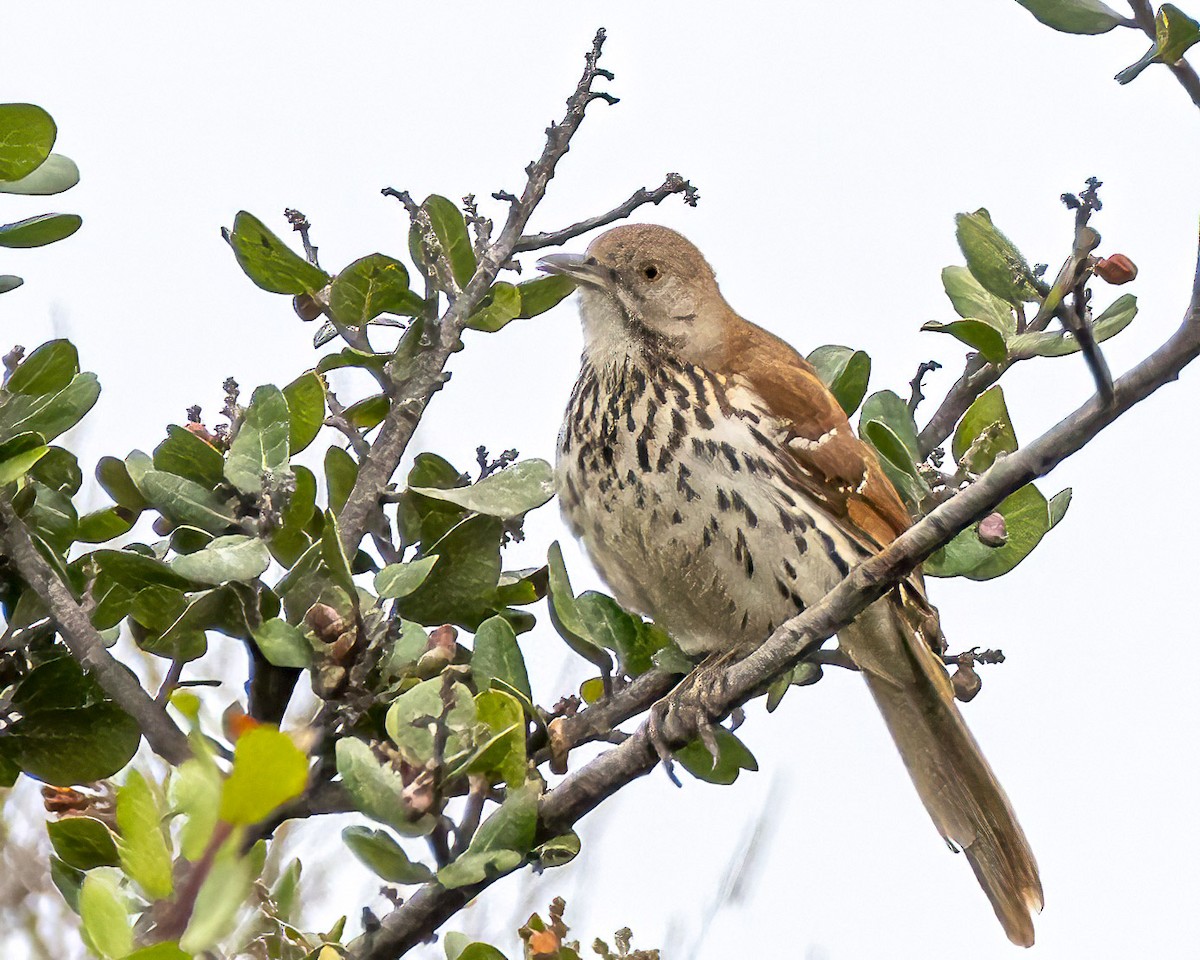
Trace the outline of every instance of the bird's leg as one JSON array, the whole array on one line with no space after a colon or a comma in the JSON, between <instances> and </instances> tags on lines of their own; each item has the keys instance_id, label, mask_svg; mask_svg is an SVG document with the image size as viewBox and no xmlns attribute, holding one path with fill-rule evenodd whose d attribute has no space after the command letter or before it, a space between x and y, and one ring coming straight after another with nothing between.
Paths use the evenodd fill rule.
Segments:
<instances>
[{"instance_id":1,"label":"bird's leg","mask_svg":"<svg viewBox=\"0 0 1200 960\"><path fill-rule=\"evenodd\" d=\"M669 776L676 785L681 785L674 771L674 756L670 744L673 738L667 726L675 721L672 712L689 728L694 727L697 737L713 758L714 766L719 757L719 746L716 739L715 723L719 718L710 712L708 704L721 699L727 682L723 667L736 657L726 651L709 655L664 698L658 701L651 707L647 723L647 730L650 742ZM738 718L735 725L742 721Z\"/></svg>"}]
</instances>

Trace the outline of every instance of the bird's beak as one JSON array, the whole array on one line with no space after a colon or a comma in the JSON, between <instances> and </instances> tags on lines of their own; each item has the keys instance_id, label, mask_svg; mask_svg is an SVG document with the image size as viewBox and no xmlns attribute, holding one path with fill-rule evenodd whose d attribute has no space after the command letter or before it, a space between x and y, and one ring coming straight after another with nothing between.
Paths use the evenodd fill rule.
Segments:
<instances>
[{"instance_id":1,"label":"bird's beak","mask_svg":"<svg viewBox=\"0 0 1200 960\"><path fill-rule=\"evenodd\" d=\"M607 289L609 283L609 272L593 257L581 254L570 254L562 253L545 256L538 261L538 268L543 272L565 276L580 284Z\"/></svg>"}]
</instances>

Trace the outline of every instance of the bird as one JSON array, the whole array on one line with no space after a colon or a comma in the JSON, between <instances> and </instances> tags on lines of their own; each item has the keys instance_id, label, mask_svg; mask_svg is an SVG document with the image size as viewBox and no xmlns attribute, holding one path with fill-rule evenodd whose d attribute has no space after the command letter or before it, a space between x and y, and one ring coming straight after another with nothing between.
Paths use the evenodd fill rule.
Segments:
<instances>
[{"instance_id":1,"label":"bird","mask_svg":"<svg viewBox=\"0 0 1200 960\"><path fill-rule=\"evenodd\" d=\"M595 237L584 254L555 253L539 260L541 270L571 278L578 290L585 351L558 439L555 477L563 518L622 607L653 619L691 656L726 655L762 644L776 627L818 601L859 563L882 550L914 522L871 447L859 439L835 397L806 360L785 341L740 316L728 305L702 252L682 235L661 225L624 224ZM1026 947L1034 942L1032 914L1043 909L1043 893L1036 861L1009 801L957 708L947 670L932 645L944 641L919 570L837 634L839 648L861 672L930 818L951 848L963 851L1011 942Z\"/></svg>"}]
</instances>

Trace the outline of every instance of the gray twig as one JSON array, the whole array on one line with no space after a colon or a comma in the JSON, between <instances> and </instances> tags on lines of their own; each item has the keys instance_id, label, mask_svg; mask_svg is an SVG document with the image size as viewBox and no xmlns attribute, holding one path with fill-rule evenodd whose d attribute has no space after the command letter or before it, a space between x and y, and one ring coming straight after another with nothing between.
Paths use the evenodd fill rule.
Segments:
<instances>
[{"instance_id":1,"label":"gray twig","mask_svg":"<svg viewBox=\"0 0 1200 960\"><path fill-rule=\"evenodd\" d=\"M521 236L514 248L515 252L524 252L556 246L596 228L628 217L638 208L647 204L658 205L666 197L676 194L683 194L684 202L690 206L696 206L700 198L696 188L677 173L667 173L662 185L651 190L640 188L621 204L606 213L586 219L557 231Z\"/></svg>"},{"instance_id":2,"label":"gray twig","mask_svg":"<svg viewBox=\"0 0 1200 960\"><path fill-rule=\"evenodd\" d=\"M192 755L186 737L170 718L161 704L155 702L132 673L109 653L101 637L82 608L35 546L28 532L8 499L0 497L0 532L3 536L4 552L29 587L35 591L57 624L59 634L74 657L116 703L137 722L143 735L153 750L170 763L178 766Z\"/></svg>"}]
</instances>

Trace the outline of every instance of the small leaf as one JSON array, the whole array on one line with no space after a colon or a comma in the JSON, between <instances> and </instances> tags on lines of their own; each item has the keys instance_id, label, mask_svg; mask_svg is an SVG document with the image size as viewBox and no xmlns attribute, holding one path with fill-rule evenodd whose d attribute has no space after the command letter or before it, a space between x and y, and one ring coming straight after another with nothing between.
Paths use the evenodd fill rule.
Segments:
<instances>
[{"instance_id":1,"label":"small leaf","mask_svg":"<svg viewBox=\"0 0 1200 960\"><path fill-rule=\"evenodd\" d=\"M496 616L484 621L475 633L471 663L472 678L477 690L483 692L490 688L493 680L498 679L519 691L528 701L533 699L526 666L513 629L502 617Z\"/></svg>"},{"instance_id":2,"label":"small leaf","mask_svg":"<svg viewBox=\"0 0 1200 960\"><path fill-rule=\"evenodd\" d=\"M864 425L864 437L890 465L908 474L915 479L919 479L919 474L908 450L893 430L881 421L871 421Z\"/></svg>"},{"instance_id":3,"label":"small leaf","mask_svg":"<svg viewBox=\"0 0 1200 960\"><path fill-rule=\"evenodd\" d=\"M552 838L537 846L534 850L534 854L543 868L550 868L563 865L574 859L580 851L581 847L580 837L572 830L566 834Z\"/></svg>"},{"instance_id":4,"label":"small leaf","mask_svg":"<svg viewBox=\"0 0 1200 960\"><path fill-rule=\"evenodd\" d=\"M252 825L264 819L279 807L302 793L308 780L308 759L289 736L272 727L264 725L253 728L239 737L235 746L233 769L223 788L219 818L234 825Z\"/></svg>"},{"instance_id":5,"label":"small leaf","mask_svg":"<svg viewBox=\"0 0 1200 960\"><path fill-rule=\"evenodd\" d=\"M331 282L328 275L292 251L259 220L248 212L242 211L235 216L233 229L226 237L232 247L239 266L256 285L269 292L293 295L318 292Z\"/></svg>"},{"instance_id":6,"label":"small leaf","mask_svg":"<svg viewBox=\"0 0 1200 960\"><path fill-rule=\"evenodd\" d=\"M978 351L991 363L1000 364L1004 362L1007 356L1007 348L1003 336L982 320L966 319L947 323L941 323L933 321L926 322L920 329L926 331L947 333Z\"/></svg>"},{"instance_id":7,"label":"small leaf","mask_svg":"<svg viewBox=\"0 0 1200 960\"><path fill-rule=\"evenodd\" d=\"M0 181L15 181L29 175L46 161L56 140L57 128L50 114L38 106L26 103L0 104Z\"/></svg>"},{"instance_id":8,"label":"small leaf","mask_svg":"<svg viewBox=\"0 0 1200 960\"><path fill-rule=\"evenodd\" d=\"M172 775L170 782L170 794L173 813L182 814L183 823L179 833L180 851L183 857L194 862L202 858L217 825L223 780L220 772L210 758L197 757L185 761Z\"/></svg>"},{"instance_id":9,"label":"small leaf","mask_svg":"<svg viewBox=\"0 0 1200 960\"><path fill-rule=\"evenodd\" d=\"M94 373L79 373L64 388L54 393L35 396L23 394L10 394L0 405L0 439L8 439L21 433L34 432L41 434L45 441L49 441L75 426L94 405L100 394L100 386Z\"/></svg>"},{"instance_id":10,"label":"small leaf","mask_svg":"<svg viewBox=\"0 0 1200 960\"><path fill-rule=\"evenodd\" d=\"M262 493L264 474L283 475L289 473L289 450L290 428L289 407L283 392L273 385L265 385L257 388L233 439L225 463L225 475L238 490L250 495Z\"/></svg>"},{"instance_id":11,"label":"small leaf","mask_svg":"<svg viewBox=\"0 0 1200 960\"><path fill-rule=\"evenodd\" d=\"M107 542L130 531L136 519L135 515L124 507L113 506L86 514L79 518L76 540L83 543L98 544Z\"/></svg>"},{"instance_id":12,"label":"small leaf","mask_svg":"<svg viewBox=\"0 0 1200 960\"><path fill-rule=\"evenodd\" d=\"M425 835L432 831L437 821L431 814L415 815L404 798L404 783L399 773L381 763L366 743L355 738L342 738L337 741L335 752L338 772L357 809L368 817L395 829L404 836Z\"/></svg>"},{"instance_id":13,"label":"small leaf","mask_svg":"<svg viewBox=\"0 0 1200 960\"><path fill-rule=\"evenodd\" d=\"M455 504L467 510L504 519L517 517L548 502L554 495L553 469L548 462L538 459L529 459L498 471L468 486L444 488L426 487L410 487L412 491L421 495Z\"/></svg>"},{"instance_id":14,"label":"small leaf","mask_svg":"<svg viewBox=\"0 0 1200 960\"><path fill-rule=\"evenodd\" d=\"M163 826L163 813L159 808L157 798L152 788L138 771L134 770L129 775L124 785L118 789L116 814L119 833L118 849L123 870L138 885L150 901L169 898L173 890L172 857Z\"/></svg>"},{"instance_id":15,"label":"small leaf","mask_svg":"<svg viewBox=\"0 0 1200 960\"><path fill-rule=\"evenodd\" d=\"M218 854L198 893L188 926L179 942L181 949L190 954L197 954L208 951L233 930L239 914L251 900L253 885L259 871L255 855L241 856L237 843L227 842Z\"/></svg>"},{"instance_id":16,"label":"small leaf","mask_svg":"<svg viewBox=\"0 0 1200 960\"><path fill-rule=\"evenodd\" d=\"M384 831L360 826L351 826L343 829L342 839L357 858L386 882L405 885L425 883L433 878L433 872L423 864L413 862L391 836Z\"/></svg>"},{"instance_id":17,"label":"small leaf","mask_svg":"<svg viewBox=\"0 0 1200 960\"><path fill-rule=\"evenodd\" d=\"M967 267L954 265L944 268L941 277L944 289L956 312L962 318L979 320L994 328L1006 338L1016 333L1016 321L1012 307L1006 302L985 290Z\"/></svg>"},{"instance_id":18,"label":"small leaf","mask_svg":"<svg viewBox=\"0 0 1200 960\"><path fill-rule=\"evenodd\" d=\"M409 277L406 269L400 261L378 252L355 261L341 271L332 283L329 300L331 311L338 322L345 326L360 327L384 313L412 316L419 316L426 309L422 298L409 289Z\"/></svg>"},{"instance_id":19,"label":"small leaf","mask_svg":"<svg viewBox=\"0 0 1200 960\"><path fill-rule=\"evenodd\" d=\"M575 289L574 281L562 275L552 275L516 284L521 297L520 319L529 319L549 310L570 295Z\"/></svg>"},{"instance_id":20,"label":"small leaf","mask_svg":"<svg viewBox=\"0 0 1200 960\"><path fill-rule=\"evenodd\" d=\"M386 731L399 750L405 761L419 768L434 759L435 743L434 734L430 727L434 720L430 719L442 717L449 734L445 746L445 760L466 754L466 742L476 721L476 708L471 692L463 683L453 683L450 689L450 704L448 710L442 695L442 681L440 677L421 682L398 696L388 710L385 719Z\"/></svg>"},{"instance_id":21,"label":"small leaf","mask_svg":"<svg viewBox=\"0 0 1200 960\"><path fill-rule=\"evenodd\" d=\"M526 741L527 725L526 713L518 698L500 689L484 690L475 697L477 720L486 726L490 734L483 742L477 744L473 753L448 773L448 777L465 768L469 772L491 775L492 779L502 779L511 787L518 787L526 781L527 767Z\"/></svg>"},{"instance_id":22,"label":"small leaf","mask_svg":"<svg viewBox=\"0 0 1200 960\"><path fill-rule=\"evenodd\" d=\"M519 317L522 311L522 296L515 285L501 281L494 283L482 299L479 309L468 318L466 326L471 329L487 332L495 332Z\"/></svg>"},{"instance_id":23,"label":"small leaf","mask_svg":"<svg viewBox=\"0 0 1200 960\"><path fill-rule=\"evenodd\" d=\"M674 753L675 757L688 772L698 779L715 784L728 785L736 781L742 769L757 771L758 765L753 755L735 735L723 727L718 726L713 728L718 748L718 757L715 763L706 746L697 739Z\"/></svg>"},{"instance_id":24,"label":"small leaf","mask_svg":"<svg viewBox=\"0 0 1200 960\"><path fill-rule=\"evenodd\" d=\"M376 576L374 583L376 593L383 599L396 599L407 596L416 590L427 578L438 560L437 554L404 563L387 564Z\"/></svg>"},{"instance_id":25,"label":"small leaf","mask_svg":"<svg viewBox=\"0 0 1200 960\"><path fill-rule=\"evenodd\" d=\"M439 195L429 195L421 206L427 214L434 233L456 281L460 287L465 287L473 275L476 268L476 261L463 215L451 201Z\"/></svg>"},{"instance_id":26,"label":"small leaf","mask_svg":"<svg viewBox=\"0 0 1200 960\"><path fill-rule=\"evenodd\" d=\"M3 449L13 442L9 442L0 446L0 485L12 483L24 476L31 468L49 452L50 448L45 445L39 445L11 453Z\"/></svg>"},{"instance_id":27,"label":"small leaf","mask_svg":"<svg viewBox=\"0 0 1200 960\"><path fill-rule=\"evenodd\" d=\"M1123 22L1123 18L1100 0L1016 0L1020 5L1030 11L1038 21L1063 33L1093 35L1106 33Z\"/></svg>"},{"instance_id":28,"label":"small leaf","mask_svg":"<svg viewBox=\"0 0 1200 960\"><path fill-rule=\"evenodd\" d=\"M1005 301L1014 304L1024 301L1037 299L1037 292L1031 281L1031 271L1027 262L1010 240L995 227L986 208L970 214L959 214L956 218L958 242L972 274L986 290Z\"/></svg>"},{"instance_id":29,"label":"small leaf","mask_svg":"<svg viewBox=\"0 0 1200 960\"><path fill-rule=\"evenodd\" d=\"M1064 330L1054 332L1044 331L1015 335L1009 342L1009 349L1013 359L1026 359L1034 356L1055 357L1071 355L1081 349L1073 333ZM1132 322L1137 312L1136 296L1126 293L1120 297L1095 318L1092 324L1093 337L1098 343L1106 341L1120 332Z\"/></svg>"},{"instance_id":30,"label":"small leaf","mask_svg":"<svg viewBox=\"0 0 1200 960\"><path fill-rule=\"evenodd\" d=\"M139 489L150 503L175 522L197 527L215 534L223 533L231 526L237 525L237 520L227 502L205 487L177 475L151 469L146 471L139 482Z\"/></svg>"},{"instance_id":31,"label":"small leaf","mask_svg":"<svg viewBox=\"0 0 1200 960\"><path fill-rule=\"evenodd\" d=\"M356 402L345 409L343 416L351 425L360 430L370 430L382 423L389 413L391 401L385 394L375 394Z\"/></svg>"},{"instance_id":32,"label":"small leaf","mask_svg":"<svg viewBox=\"0 0 1200 960\"><path fill-rule=\"evenodd\" d=\"M969 467L974 473L981 473L991 466L1000 453L1011 453L1019 447L1007 409L1002 388L997 384L977 397L964 415L956 429L952 443L952 454L956 462L961 461L981 433L995 423L999 425L993 438L976 449Z\"/></svg>"},{"instance_id":33,"label":"small leaf","mask_svg":"<svg viewBox=\"0 0 1200 960\"><path fill-rule=\"evenodd\" d=\"M611 672L613 663L609 654L592 640L585 620L577 604L563 561L560 544L556 541L549 547L548 556L549 588L548 596L550 617L555 629L573 651L606 672Z\"/></svg>"},{"instance_id":34,"label":"small leaf","mask_svg":"<svg viewBox=\"0 0 1200 960\"><path fill-rule=\"evenodd\" d=\"M536 835L538 802L540 785L532 781L523 787L509 790L504 803L478 829L467 850L456 859L438 871L437 880L448 889L453 889L482 881L511 871L521 865L532 846Z\"/></svg>"},{"instance_id":35,"label":"small leaf","mask_svg":"<svg viewBox=\"0 0 1200 960\"><path fill-rule=\"evenodd\" d=\"M252 630L253 639L268 662L277 667L296 668L307 668L311 663L313 652L312 647L299 628L280 618L273 618L263 622L259 627Z\"/></svg>"},{"instance_id":36,"label":"small leaf","mask_svg":"<svg viewBox=\"0 0 1200 960\"><path fill-rule=\"evenodd\" d=\"M21 362L4 385L9 392L37 396L56 393L66 387L80 370L77 348L68 340L60 339L47 342L38 347Z\"/></svg>"},{"instance_id":37,"label":"small leaf","mask_svg":"<svg viewBox=\"0 0 1200 960\"><path fill-rule=\"evenodd\" d=\"M1071 502L1073 493L1072 488L1068 487L1053 496L1048 502L1049 520L1049 528L1053 529L1064 517Z\"/></svg>"},{"instance_id":38,"label":"small leaf","mask_svg":"<svg viewBox=\"0 0 1200 960\"><path fill-rule=\"evenodd\" d=\"M24 282L23 278L15 275L0 275L0 294L9 292L21 286Z\"/></svg>"},{"instance_id":39,"label":"small leaf","mask_svg":"<svg viewBox=\"0 0 1200 960\"><path fill-rule=\"evenodd\" d=\"M1157 56L1160 61L1167 64L1173 64L1179 61L1187 51L1200 40L1200 23L1185 14L1175 4L1163 3L1156 16L1156 36Z\"/></svg>"},{"instance_id":40,"label":"small leaf","mask_svg":"<svg viewBox=\"0 0 1200 960\"><path fill-rule=\"evenodd\" d=\"M285 386L282 391L287 405L289 426L289 452L293 456L309 446L317 436L325 419L325 401L326 389L324 379L315 371L309 371Z\"/></svg>"},{"instance_id":41,"label":"small leaf","mask_svg":"<svg viewBox=\"0 0 1200 960\"><path fill-rule=\"evenodd\" d=\"M35 216L16 222L0 225L0 247L11 248L30 248L44 246L69 237L79 229L83 219L77 215L52 213Z\"/></svg>"},{"instance_id":42,"label":"small leaf","mask_svg":"<svg viewBox=\"0 0 1200 960\"><path fill-rule=\"evenodd\" d=\"M125 900L120 891L117 879L119 873L113 868L99 868L88 873L83 882L79 897L79 907L85 936L89 944L99 955L107 960L124 957L133 949L133 930Z\"/></svg>"},{"instance_id":43,"label":"small leaf","mask_svg":"<svg viewBox=\"0 0 1200 960\"><path fill-rule=\"evenodd\" d=\"M47 830L54 852L67 865L79 870L89 870L99 866L115 866L119 863L118 852L112 833L104 823L92 817L80 816L47 822Z\"/></svg>"},{"instance_id":44,"label":"small leaf","mask_svg":"<svg viewBox=\"0 0 1200 960\"><path fill-rule=\"evenodd\" d=\"M222 453L199 436L183 427L173 425L168 427L168 438L156 447L153 454L153 464L155 469L179 475L210 489L222 482L225 463Z\"/></svg>"},{"instance_id":45,"label":"small leaf","mask_svg":"<svg viewBox=\"0 0 1200 960\"><path fill-rule=\"evenodd\" d=\"M231 581L250 581L264 573L272 560L265 543L260 539L244 535L231 535L216 538L202 549L188 555L176 557L170 561L171 567L182 576L200 583L217 585Z\"/></svg>"},{"instance_id":46,"label":"small leaf","mask_svg":"<svg viewBox=\"0 0 1200 960\"><path fill-rule=\"evenodd\" d=\"M50 154L35 170L17 180L0 180L0 193L44 196L62 193L76 185L80 178L79 170L75 162L60 154ZM0 146L0 156L4 149Z\"/></svg>"},{"instance_id":47,"label":"small leaf","mask_svg":"<svg viewBox=\"0 0 1200 960\"><path fill-rule=\"evenodd\" d=\"M335 513L339 513L347 501L357 479L358 465L350 454L340 447L332 446L325 451L324 466L328 493L329 509Z\"/></svg>"},{"instance_id":48,"label":"small leaf","mask_svg":"<svg viewBox=\"0 0 1200 960\"><path fill-rule=\"evenodd\" d=\"M856 410L866 394L871 368L871 359L865 352L838 345L825 345L818 348L808 355L808 361L813 365L822 381L831 391L848 417Z\"/></svg>"}]
</instances>

